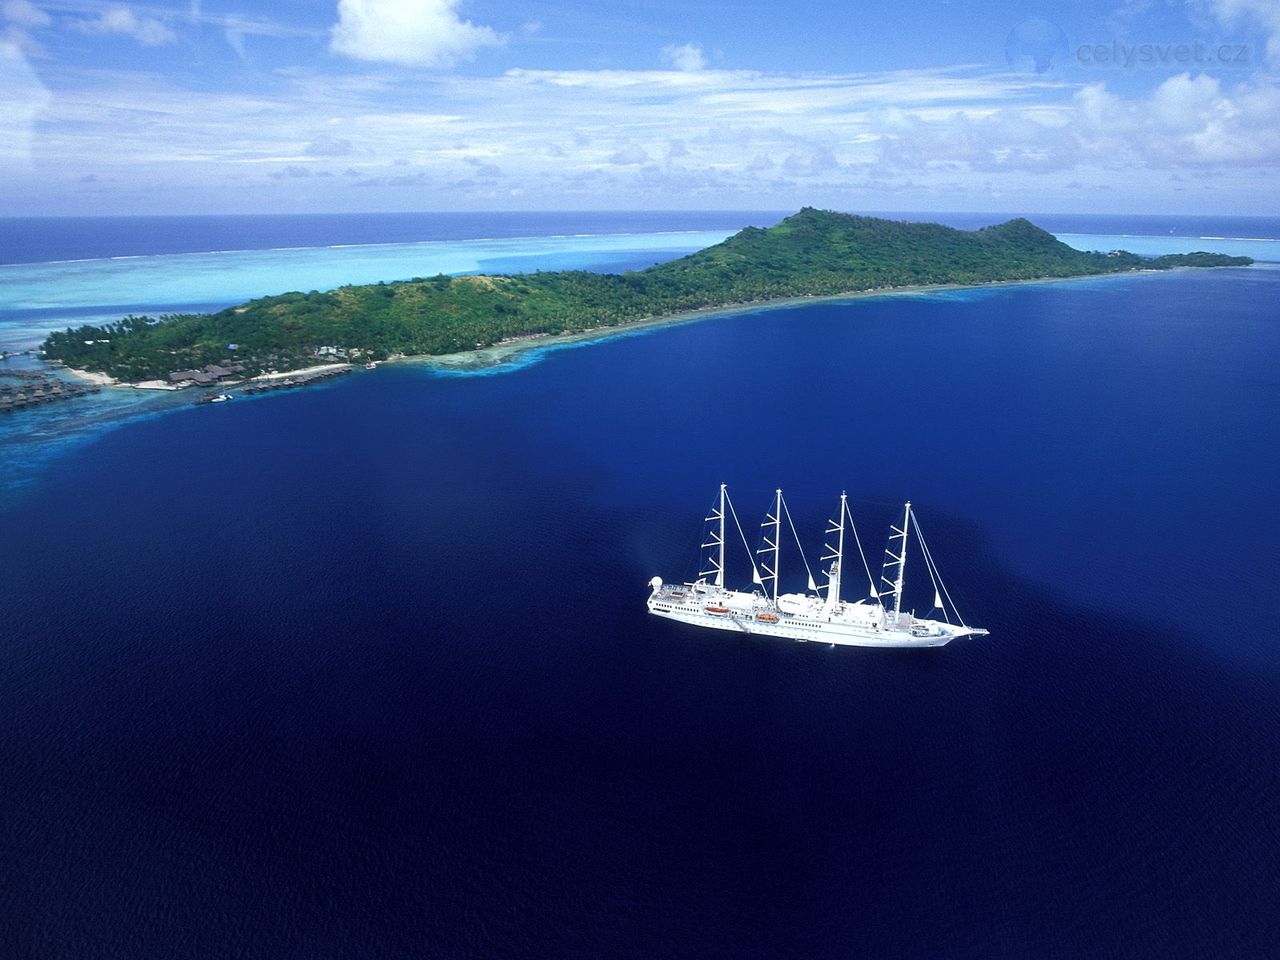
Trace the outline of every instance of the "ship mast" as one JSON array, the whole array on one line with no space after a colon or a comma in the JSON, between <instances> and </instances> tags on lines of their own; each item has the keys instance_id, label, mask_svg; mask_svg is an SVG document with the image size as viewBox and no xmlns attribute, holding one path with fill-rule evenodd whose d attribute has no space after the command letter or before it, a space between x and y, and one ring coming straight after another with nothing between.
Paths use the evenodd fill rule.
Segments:
<instances>
[{"instance_id":1,"label":"ship mast","mask_svg":"<svg viewBox=\"0 0 1280 960\"><path fill-rule=\"evenodd\" d=\"M724 587L725 572L726 531L725 527L726 519L725 501L726 497L726 485L721 482L720 487L719 520L719 529L718 533L719 547L719 554L717 570L716 585L720 587Z\"/></svg>"},{"instance_id":2,"label":"ship mast","mask_svg":"<svg viewBox=\"0 0 1280 960\"><path fill-rule=\"evenodd\" d=\"M706 522L718 522L718 528L712 528L709 535L710 539L702 545L704 549L712 547L717 548L717 555L708 558L711 569L700 572L700 576L714 574L714 582L717 587L723 587L725 579L726 487L723 482L719 489L718 509L713 510L712 515L706 518Z\"/></svg>"},{"instance_id":3,"label":"ship mast","mask_svg":"<svg viewBox=\"0 0 1280 960\"><path fill-rule=\"evenodd\" d=\"M823 559L832 561L828 574L827 593L824 606L825 611L828 615L834 610L839 601L843 556L844 532L844 520L847 509L847 493L842 491L839 509L839 521L831 522L826 534L837 533L837 542L833 553L826 555ZM828 551L833 549L827 544Z\"/></svg>"},{"instance_id":4,"label":"ship mast","mask_svg":"<svg viewBox=\"0 0 1280 960\"><path fill-rule=\"evenodd\" d=\"M904 581L907 552L907 532L910 528L911 516L911 502L907 501L904 508L904 518L901 529L890 525L891 532L885 552L886 557L883 567L881 581L889 590L882 591L881 602L885 593L891 593L893 597L893 619L895 623L900 615L902 590ZM894 540L902 540L895 555ZM890 570L896 566L896 572L891 580Z\"/></svg>"},{"instance_id":5,"label":"ship mast","mask_svg":"<svg viewBox=\"0 0 1280 960\"><path fill-rule=\"evenodd\" d=\"M895 586L895 595L894 612L896 621L900 613L901 601L907 557L908 532L910 527L911 511L911 501L906 501L905 506L902 533L901 555L898 566L898 574Z\"/></svg>"},{"instance_id":6,"label":"ship mast","mask_svg":"<svg viewBox=\"0 0 1280 960\"><path fill-rule=\"evenodd\" d=\"M772 514L767 514L766 519L762 524L762 538L765 545L756 551L756 554L773 554L773 564L770 568L767 558L760 561L766 575L760 580L765 581L772 580L772 601L777 606L779 577L782 506L782 492L780 488L775 490L776 498ZM773 527L773 538L771 542L768 531L769 527Z\"/></svg>"}]
</instances>

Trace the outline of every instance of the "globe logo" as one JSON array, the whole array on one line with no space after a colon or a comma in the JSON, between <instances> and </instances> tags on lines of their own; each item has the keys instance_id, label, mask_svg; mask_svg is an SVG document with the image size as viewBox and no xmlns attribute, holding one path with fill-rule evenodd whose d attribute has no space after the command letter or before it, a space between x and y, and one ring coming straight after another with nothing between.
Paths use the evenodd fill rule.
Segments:
<instances>
[{"instance_id":1,"label":"globe logo","mask_svg":"<svg viewBox=\"0 0 1280 960\"><path fill-rule=\"evenodd\" d=\"M1029 19L1020 23L1011 30L1006 41L1005 54L1009 67L1017 72L1047 74L1066 60L1068 55L1068 42L1065 32L1055 23L1041 19Z\"/></svg>"}]
</instances>

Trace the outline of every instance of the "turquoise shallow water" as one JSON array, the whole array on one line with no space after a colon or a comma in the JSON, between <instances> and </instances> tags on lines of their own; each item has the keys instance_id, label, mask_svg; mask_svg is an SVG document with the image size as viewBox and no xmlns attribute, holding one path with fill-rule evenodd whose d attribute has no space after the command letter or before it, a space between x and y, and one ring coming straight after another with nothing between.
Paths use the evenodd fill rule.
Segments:
<instances>
[{"instance_id":1,"label":"turquoise shallow water","mask_svg":"<svg viewBox=\"0 0 1280 960\"><path fill-rule=\"evenodd\" d=\"M255 297L295 290L332 289L338 286L452 273L604 268L616 264L639 266L691 252L724 240L729 231L679 231L659 233L431 241L406 243L152 255L41 263L0 265L0 349L24 349L38 342L47 331L73 324L115 319L128 312L177 312L226 306Z\"/></svg>"},{"instance_id":2,"label":"turquoise shallow water","mask_svg":"<svg viewBox=\"0 0 1280 960\"><path fill-rule=\"evenodd\" d=\"M1179 236L1168 236L1133 234L1107 234L1057 233L1057 238L1077 249L1106 251L1121 249L1144 256L1154 256L1201 251L1238 256L1247 256L1259 261L1280 261L1280 240L1263 237Z\"/></svg>"},{"instance_id":3,"label":"turquoise shallow water","mask_svg":"<svg viewBox=\"0 0 1280 960\"><path fill-rule=\"evenodd\" d=\"M0 265L0 350L23 350L35 345L50 330L76 324L108 322L130 312L173 312L219 308L255 297L293 290L331 289L347 283L366 283L445 273L518 272L531 270L642 268L650 263L702 249L727 237L733 229L707 229L398 242L181 253L162 253ZM1120 246L1144 255L1205 250L1270 260L1280 259L1280 240L1065 232L1058 236L1076 248L1109 250Z\"/></svg>"},{"instance_id":4,"label":"turquoise shallow water","mask_svg":"<svg viewBox=\"0 0 1280 960\"><path fill-rule=\"evenodd\" d=\"M723 214L724 228L666 229L649 214L642 231L634 229L635 215L592 215L590 233L569 233L573 219L526 217L510 224L499 219L464 225L472 233L493 232L494 237L456 236L431 240L175 253L166 251L200 246L202 228L209 244L226 243L251 226L262 241L273 237L301 244L308 235L306 218L284 218L288 230L266 231L275 221L211 225L198 218L168 224L162 236L154 221L141 220L127 225L137 236L99 236L79 242L68 224L61 247L51 238L42 249L87 252L119 245L155 253L0 265L0 350L24 350L35 346L49 330L73 325L113 321L128 313L157 313L221 308L254 297L291 290L330 289L338 285L446 273L581 269L608 270L636 269L712 245L731 233L747 214ZM87 401L55 405L0 421L0 495L26 487L62 451L124 421L186 406L186 397L109 390ZM1266 259L1280 256L1280 241L1265 239L1203 240L1208 228L1261 233L1273 223L1216 223L1182 226L1183 236L1129 235L1114 218L1094 218L1112 233L1081 233L1089 218L1075 218L1061 239L1083 249L1127 248L1146 254L1208 249ZM376 236L376 223L327 225L331 235ZM1003 218L989 215L967 215L956 222L966 228ZM513 230L564 230L544 236L511 236ZM416 222L397 225L397 235L430 227ZM1142 231L1159 225L1143 221L1135 224ZM525 356L519 364L535 362L540 353ZM696 218L703 223L715 216L704 213ZM31 365L22 358L7 363Z\"/></svg>"},{"instance_id":5,"label":"turquoise shallow water","mask_svg":"<svg viewBox=\"0 0 1280 960\"><path fill-rule=\"evenodd\" d=\"M45 263L0 265L0 350L19 351L35 346L51 328L116 320L128 313L158 313L219 308L254 297L294 289L329 289L342 284L451 273L581 269L608 270L636 269L700 249L724 239L728 231L699 230L494 239L477 239L181 254L166 254ZM109 390L86 400L51 405L0 418L0 500L27 487L44 467L77 444L128 420L157 415L189 405L190 396L150 391ZM33 360L22 356L4 362L17 367L32 367Z\"/></svg>"}]
</instances>

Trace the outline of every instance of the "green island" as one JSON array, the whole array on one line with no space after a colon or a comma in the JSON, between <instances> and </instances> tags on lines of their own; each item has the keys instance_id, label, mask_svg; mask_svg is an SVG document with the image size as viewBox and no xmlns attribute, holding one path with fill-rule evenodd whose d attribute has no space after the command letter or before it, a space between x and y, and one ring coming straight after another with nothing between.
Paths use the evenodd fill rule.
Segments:
<instances>
[{"instance_id":1,"label":"green island","mask_svg":"<svg viewBox=\"0 0 1280 960\"><path fill-rule=\"evenodd\" d=\"M445 355L486 348L505 342L597 330L703 310L807 297L827 297L905 288L1065 278L1187 267L1245 266L1252 259L1200 252L1148 258L1124 251L1080 252L1023 218L969 232L931 223L895 221L805 208L768 229L748 227L720 243L681 258L622 275L569 271L508 275L448 275L264 297L213 313L133 316L103 326L85 326L51 334L42 346L44 359L130 383L180 379L180 371L232 364L241 376L301 369L335 357L373 361L402 356Z\"/></svg>"}]
</instances>

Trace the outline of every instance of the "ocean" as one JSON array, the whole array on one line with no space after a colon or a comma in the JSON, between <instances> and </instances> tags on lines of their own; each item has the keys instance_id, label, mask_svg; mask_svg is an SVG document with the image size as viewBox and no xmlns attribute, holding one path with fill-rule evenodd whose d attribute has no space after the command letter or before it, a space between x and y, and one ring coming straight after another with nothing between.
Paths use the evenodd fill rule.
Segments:
<instances>
[{"instance_id":1,"label":"ocean","mask_svg":"<svg viewBox=\"0 0 1280 960\"><path fill-rule=\"evenodd\" d=\"M467 375L393 364L317 387L197 408L169 397L106 398L0 420L0 657L0 956L11 957L1140 957L1271 956L1280 937L1273 901L1280 872L1280 597L1278 302L1280 269L1257 266L1019 285L751 311L529 354L510 366ZM775 485L783 487L811 560L842 488L875 558L902 499L912 498L945 581L965 617L992 634L925 651L875 651L702 632L645 614L646 581L694 574L707 508L726 481L752 541ZM458 237L361 227L364 255L400 270L429 243L431 270L474 270L481 261L610 269L678 254L695 236L732 232L739 214L694 220L613 214L586 228L486 214ZM47 243L0 317L29 331L58 315L60 259L102 264L66 302L163 304L190 260L219 250L192 224ZM197 296L214 305L262 281L342 271L354 228L326 225L309 247L300 223L258 224L262 247L225 255ZM1280 222L1031 217L1064 236L1188 243L1276 243ZM155 284L131 293L109 256L150 259ZM924 608L932 588L917 568L905 603ZM804 569L784 556L783 587L802 588ZM745 586L751 568L731 552L729 578Z\"/></svg>"}]
</instances>

